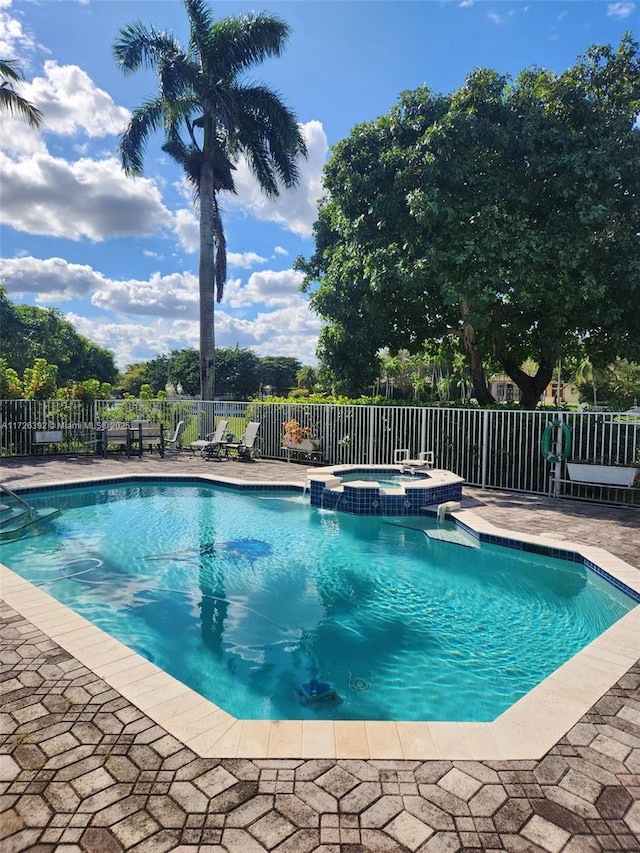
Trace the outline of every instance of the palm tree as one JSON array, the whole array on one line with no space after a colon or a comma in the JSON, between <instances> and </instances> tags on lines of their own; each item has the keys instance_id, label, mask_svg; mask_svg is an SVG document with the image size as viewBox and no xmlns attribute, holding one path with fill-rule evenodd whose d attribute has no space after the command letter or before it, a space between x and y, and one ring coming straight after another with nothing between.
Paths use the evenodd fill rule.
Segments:
<instances>
[{"instance_id":1,"label":"palm tree","mask_svg":"<svg viewBox=\"0 0 640 853\"><path fill-rule=\"evenodd\" d=\"M21 69L15 60L0 60L0 77L2 81L0 85L0 108L14 114L20 115L26 119L31 128L37 129L42 126L43 118L40 110L15 91L14 84L25 80Z\"/></svg>"},{"instance_id":2,"label":"palm tree","mask_svg":"<svg viewBox=\"0 0 640 853\"><path fill-rule=\"evenodd\" d=\"M582 388L588 385L591 387L594 408L598 402L597 398L598 386L606 384L607 377L610 372L609 370L595 367L587 355L581 361L575 371L575 382Z\"/></svg>"},{"instance_id":3,"label":"palm tree","mask_svg":"<svg viewBox=\"0 0 640 853\"><path fill-rule=\"evenodd\" d=\"M305 389L309 391L312 391L318 380L317 371L312 365L303 365L296 373L296 380L298 388Z\"/></svg>"},{"instance_id":4,"label":"palm tree","mask_svg":"<svg viewBox=\"0 0 640 853\"><path fill-rule=\"evenodd\" d=\"M239 157L244 154L264 193L271 198L279 195L279 183L290 189L298 183L298 158L306 155L306 147L295 116L267 85L244 83L239 77L251 67L269 57L281 55L290 28L278 18L260 12L215 21L203 0L184 0L190 26L190 39L186 50L170 35L136 23L121 30L113 49L116 61L126 75L145 67L156 71L159 93L137 108L120 140L119 148L124 170L129 175L141 175L146 143L151 132L163 128L165 136L163 150L182 166L199 202L200 226L199 292L200 296L200 382L202 399L213 399L215 384L214 291L216 302L222 299L226 277L226 242L218 199L220 191L235 192L233 173Z\"/></svg>"}]
</instances>

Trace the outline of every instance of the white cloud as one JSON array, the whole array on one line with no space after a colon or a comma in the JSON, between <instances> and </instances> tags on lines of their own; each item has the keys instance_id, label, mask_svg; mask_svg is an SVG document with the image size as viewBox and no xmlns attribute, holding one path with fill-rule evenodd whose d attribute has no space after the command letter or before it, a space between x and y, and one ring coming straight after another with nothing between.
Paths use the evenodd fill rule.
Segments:
<instances>
[{"instance_id":1,"label":"white cloud","mask_svg":"<svg viewBox=\"0 0 640 853\"><path fill-rule=\"evenodd\" d=\"M158 189L151 180L143 178L131 179L126 177L115 158L100 160L81 159L71 162L45 154L38 154L15 162L0 152L0 180L3 186L3 200L0 212L0 221L18 230L30 233L78 240L85 237L97 242L112 237L128 235L149 235L173 224L172 216L164 206Z\"/></svg>"},{"instance_id":2,"label":"white cloud","mask_svg":"<svg viewBox=\"0 0 640 853\"><path fill-rule=\"evenodd\" d=\"M0 10L0 56L6 59L21 56L22 69L24 72L28 55L34 51L37 44L32 35L23 30L21 21L5 12ZM11 6L10 2L3 0L0 4L0 9L5 9Z\"/></svg>"},{"instance_id":3,"label":"white cloud","mask_svg":"<svg viewBox=\"0 0 640 853\"><path fill-rule=\"evenodd\" d=\"M280 246L276 246L274 249L274 255L284 256L288 256L289 254L288 250Z\"/></svg>"},{"instance_id":4,"label":"white cloud","mask_svg":"<svg viewBox=\"0 0 640 853\"><path fill-rule=\"evenodd\" d=\"M229 279L225 285L224 302L230 309L243 311L247 309L253 310L254 306L258 305L274 307L292 304L294 300L302 298L298 288L302 278L300 273L290 269L280 271L266 270L252 273L245 285L240 278Z\"/></svg>"},{"instance_id":5,"label":"white cloud","mask_svg":"<svg viewBox=\"0 0 640 853\"><path fill-rule=\"evenodd\" d=\"M216 310L216 345L222 347L232 347L236 345L242 348L249 348L259 356L278 355L293 357L306 364L316 364L315 348L321 325L320 319L309 311L307 306L300 300L297 304L276 311L259 313L254 319L245 319L235 318L222 310Z\"/></svg>"},{"instance_id":6,"label":"white cloud","mask_svg":"<svg viewBox=\"0 0 640 853\"><path fill-rule=\"evenodd\" d=\"M97 242L111 237L135 234L151 234L163 227L171 227L174 221L163 203L158 187L152 180L141 178L134 180L126 177L119 162L110 153L97 160L82 156L74 162L49 154L44 142L48 135L75 136L81 133L90 138L112 136L122 131L129 117L128 110L115 105L110 95L95 86L87 74L76 66L60 66L53 60L44 63L44 75L20 85L20 93L44 113L44 128L40 131L30 129L26 122L5 117L0 125L0 180L4 186L0 221L26 233L79 240L86 237ZM13 43L18 42L21 31L17 21L0 14L1 31L4 36L10 30ZM78 143L75 150L86 150L86 143Z\"/></svg>"},{"instance_id":7,"label":"white cloud","mask_svg":"<svg viewBox=\"0 0 640 853\"><path fill-rule=\"evenodd\" d=\"M316 364L315 349L320 328L320 320L302 304L272 312L263 312L253 319L235 317L216 305L215 322L216 346L249 348L259 356L278 355L293 357L306 364ZM117 322L110 322L107 316L100 318L87 318L74 313L69 313L64 316L73 324L77 331L97 344L114 352L117 366L122 370L128 364L147 360L172 351L199 347L199 325L197 321L158 318L150 323L128 322L122 318Z\"/></svg>"},{"instance_id":8,"label":"white cloud","mask_svg":"<svg viewBox=\"0 0 640 853\"><path fill-rule=\"evenodd\" d=\"M607 7L607 16L624 19L633 14L636 6L636 2L615 2L613 3L609 3Z\"/></svg>"},{"instance_id":9,"label":"white cloud","mask_svg":"<svg viewBox=\"0 0 640 853\"><path fill-rule=\"evenodd\" d=\"M257 265L265 263L267 259L254 252L247 252L241 253L227 252L227 261L229 266L241 268L245 269L249 269Z\"/></svg>"},{"instance_id":10,"label":"white cloud","mask_svg":"<svg viewBox=\"0 0 640 853\"><path fill-rule=\"evenodd\" d=\"M179 322L170 323L164 320L158 320L153 323L111 322L106 318L91 319L69 312L64 318L72 323L78 332L91 340L99 346L104 347L114 352L117 367L122 370L129 364L147 361L161 354L167 354L173 350L198 347L198 323L187 324Z\"/></svg>"},{"instance_id":11,"label":"white cloud","mask_svg":"<svg viewBox=\"0 0 640 853\"><path fill-rule=\"evenodd\" d=\"M77 66L59 66L53 59L44 63L44 76L36 77L31 82L23 81L18 87L20 94L39 109L43 115L44 124L42 130L32 130L24 120L4 116L0 128L0 150L9 151L25 155L45 151L44 137L53 134L68 136L84 133L88 138L98 138L121 133L130 118L130 111L116 105L109 94L95 86L87 74ZM77 143L76 148L77 153L86 153L86 144ZM14 55L0 51L0 56Z\"/></svg>"},{"instance_id":12,"label":"white cloud","mask_svg":"<svg viewBox=\"0 0 640 853\"><path fill-rule=\"evenodd\" d=\"M515 10L508 10L504 13L500 14L493 11L488 12L487 16L489 20L498 25L504 24L515 14ZM525 8L523 11L527 11Z\"/></svg>"},{"instance_id":13,"label":"white cloud","mask_svg":"<svg viewBox=\"0 0 640 853\"><path fill-rule=\"evenodd\" d=\"M193 210L182 208L175 212L174 221L175 222L174 229L177 237L183 249L189 253L196 253L199 249L199 223Z\"/></svg>"},{"instance_id":14,"label":"white cloud","mask_svg":"<svg viewBox=\"0 0 640 853\"><path fill-rule=\"evenodd\" d=\"M9 259L0 258L0 281L7 289L13 302L20 294L33 293L38 294L36 301L43 305L89 296L97 289L106 285L106 279L100 274L87 265L72 264L63 259L55 257L44 260L31 257L21 257Z\"/></svg>"},{"instance_id":15,"label":"white cloud","mask_svg":"<svg viewBox=\"0 0 640 853\"><path fill-rule=\"evenodd\" d=\"M114 351L118 368L122 369L129 363L148 360L159 354L199 345L198 277L188 272L165 275L154 273L147 279L112 280L87 265L73 264L59 258L39 259L31 257L0 259L0 283L6 286L11 300L18 303L25 294L36 294L35 301L42 306L55 305L71 300L86 299L101 312L99 317L84 316L76 311L65 315L78 331L97 344ZM309 310L307 296L298 292L300 273L289 270L282 272L254 272L245 286L239 278L228 281L224 303L215 310L216 345L220 347L249 347L259 355L282 355L296 357L304 363L315 363L315 349L321 324L320 319ZM254 317L243 316L257 304L265 308Z\"/></svg>"},{"instance_id":16,"label":"white cloud","mask_svg":"<svg viewBox=\"0 0 640 853\"><path fill-rule=\"evenodd\" d=\"M198 298L198 279L191 273L176 273L164 275L153 273L147 281L135 279L107 282L93 294L92 303L100 308L112 310L131 315L139 315L197 320L199 315Z\"/></svg>"},{"instance_id":17,"label":"white cloud","mask_svg":"<svg viewBox=\"0 0 640 853\"><path fill-rule=\"evenodd\" d=\"M246 162L241 160L234 176L237 190L237 196L225 196L226 205L244 208L259 220L275 222L299 236L308 237L312 234L312 227L317 217L318 201L322 194L322 171L329 149L326 135L320 121L313 120L301 126L308 149L308 159L300 161L300 178L298 186L292 190L282 189L279 198L269 200L261 191Z\"/></svg>"},{"instance_id":18,"label":"white cloud","mask_svg":"<svg viewBox=\"0 0 640 853\"><path fill-rule=\"evenodd\" d=\"M249 304L261 304L269 307L286 306L297 298L301 298L299 287L303 278L302 273L289 269L290 270L276 271L268 270L251 273L246 285L237 292L227 293L227 301L234 308Z\"/></svg>"},{"instance_id":19,"label":"white cloud","mask_svg":"<svg viewBox=\"0 0 640 853\"><path fill-rule=\"evenodd\" d=\"M24 119L12 117L9 113L4 113L0 125L0 151L10 152L15 156L27 157L38 154L46 154L47 150L41 131L30 127Z\"/></svg>"},{"instance_id":20,"label":"white cloud","mask_svg":"<svg viewBox=\"0 0 640 853\"><path fill-rule=\"evenodd\" d=\"M86 72L74 65L61 66L53 60L49 60L44 63L44 77L37 77L21 87L21 93L42 111L44 118L45 131L65 135L71 135L81 131L93 138L119 134L125 129L130 117L129 111L123 107L117 106L109 94L95 85Z\"/></svg>"}]
</instances>

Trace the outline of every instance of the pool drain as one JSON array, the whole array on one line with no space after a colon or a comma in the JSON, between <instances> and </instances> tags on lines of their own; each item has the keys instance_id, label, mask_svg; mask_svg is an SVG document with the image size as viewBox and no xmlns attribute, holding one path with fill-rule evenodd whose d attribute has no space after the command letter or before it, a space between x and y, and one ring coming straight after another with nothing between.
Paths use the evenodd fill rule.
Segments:
<instances>
[{"instance_id":1,"label":"pool drain","mask_svg":"<svg viewBox=\"0 0 640 853\"><path fill-rule=\"evenodd\" d=\"M363 678L354 676L349 672L349 687L356 692L362 692L368 690L371 686L370 682Z\"/></svg>"}]
</instances>

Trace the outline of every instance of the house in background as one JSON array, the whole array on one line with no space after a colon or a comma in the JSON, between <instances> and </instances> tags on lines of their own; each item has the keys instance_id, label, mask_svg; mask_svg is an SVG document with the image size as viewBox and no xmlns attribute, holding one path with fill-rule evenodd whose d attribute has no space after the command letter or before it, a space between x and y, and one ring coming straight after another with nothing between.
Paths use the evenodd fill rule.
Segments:
<instances>
[{"instance_id":1,"label":"house in background","mask_svg":"<svg viewBox=\"0 0 640 853\"><path fill-rule=\"evenodd\" d=\"M540 404L548 406L570 404L578 404L579 400L577 389L574 385L568 382L561 382L559 395L558 391L558 382L554 380L548 384L540 398ZM519 402L519 389L507 375L496 375L490 381L490 391L498 403L508 403Z\"/></svg>"},{"instance_id":2,"label":"house in background","mask_svg":"<svg viewBox=\"0 0 640 853\"><path fill-rule=\"evenodd\" d=\"M558 382L554 380L548 384L543 395L541 395L541 404L549 406L567 404L573 404L577 405L579 402L579 395L576 386L570 383L561 381L559 392L558 389Z\"/></svg>"}]
</instances>

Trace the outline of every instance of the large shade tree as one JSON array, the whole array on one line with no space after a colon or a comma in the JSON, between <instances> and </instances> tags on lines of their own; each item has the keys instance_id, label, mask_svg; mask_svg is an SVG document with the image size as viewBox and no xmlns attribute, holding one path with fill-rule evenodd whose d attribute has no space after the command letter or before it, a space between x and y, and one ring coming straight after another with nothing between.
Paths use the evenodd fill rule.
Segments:
<instances>
[{"instance_id":1,"label":"large shade tree","mask_svg":"<svg viewBox=\"0 0 640 853\"><path fill-rule=\"evenodd\" d=\"M269 86L244 81L244 74L258 63L282 53L290 28L278 18L261 12L215 20L203 0L184 0L190 28L189 45L184 49L173 36L137 22L121 30L113 51L117 63L126 75L145 67L155 70L159 93L136 108L119 144L124 171L133 176L142 174L145 149L150 135L161 128L165 134L163 149L182 167L199 203L200 231L199 293L200 299L200 388L203 399L213 399L215 388L214 302L222 299L226 275L226 242L218 196L222 192L235 192L234 171L239 157L244 156L265 195L278 196L280 187L291 188L299 181L298 158L307 155L304 140L295 115Z\"/></svg>"},{"instance_id":2,"label":"large shade tree","mask_svg":"<svg viewBox=\"0 0 640 853\"><path fill-rule=\"evenodd\" d=\"M640 133L636 122L640 107L640 60L637 43L626 35L618 48L594 47L570 69L559 75L540 69L527 69L513 81L489 69L474 70L460 89L443 97L423 88L405 94L388 115L356 129L335 148L325 172L326 197L315 227L316 249L310 260L297 262L305 273L305 286L320 282L310 301L328 322L321 335L319 355L350 394L371 383L379 349L420 351L425 341L456 335L464 346L475 396L482 403L492 402L484 372L495 363L520 387L522 406L533 407L551 378L555 363L576 349L578 340L594 362L607 362L617 355L637 360L640 350ZM537 365L534 373L521 369L528 358Z\"/></svg>"},{"instance_id":3,"label":"large shade tree","mask_svg":"<svg viewBox=\"0 0 640 853\"><path fill-rule=\"evenodd\" d=\"M32 128L38 128L42 126L43 120L42 112L19 93L15 86L24 80L24 75L18 63L14 60L0 60L0 109L12 114L24 118Z\"/></svg>"}]
</instances>

